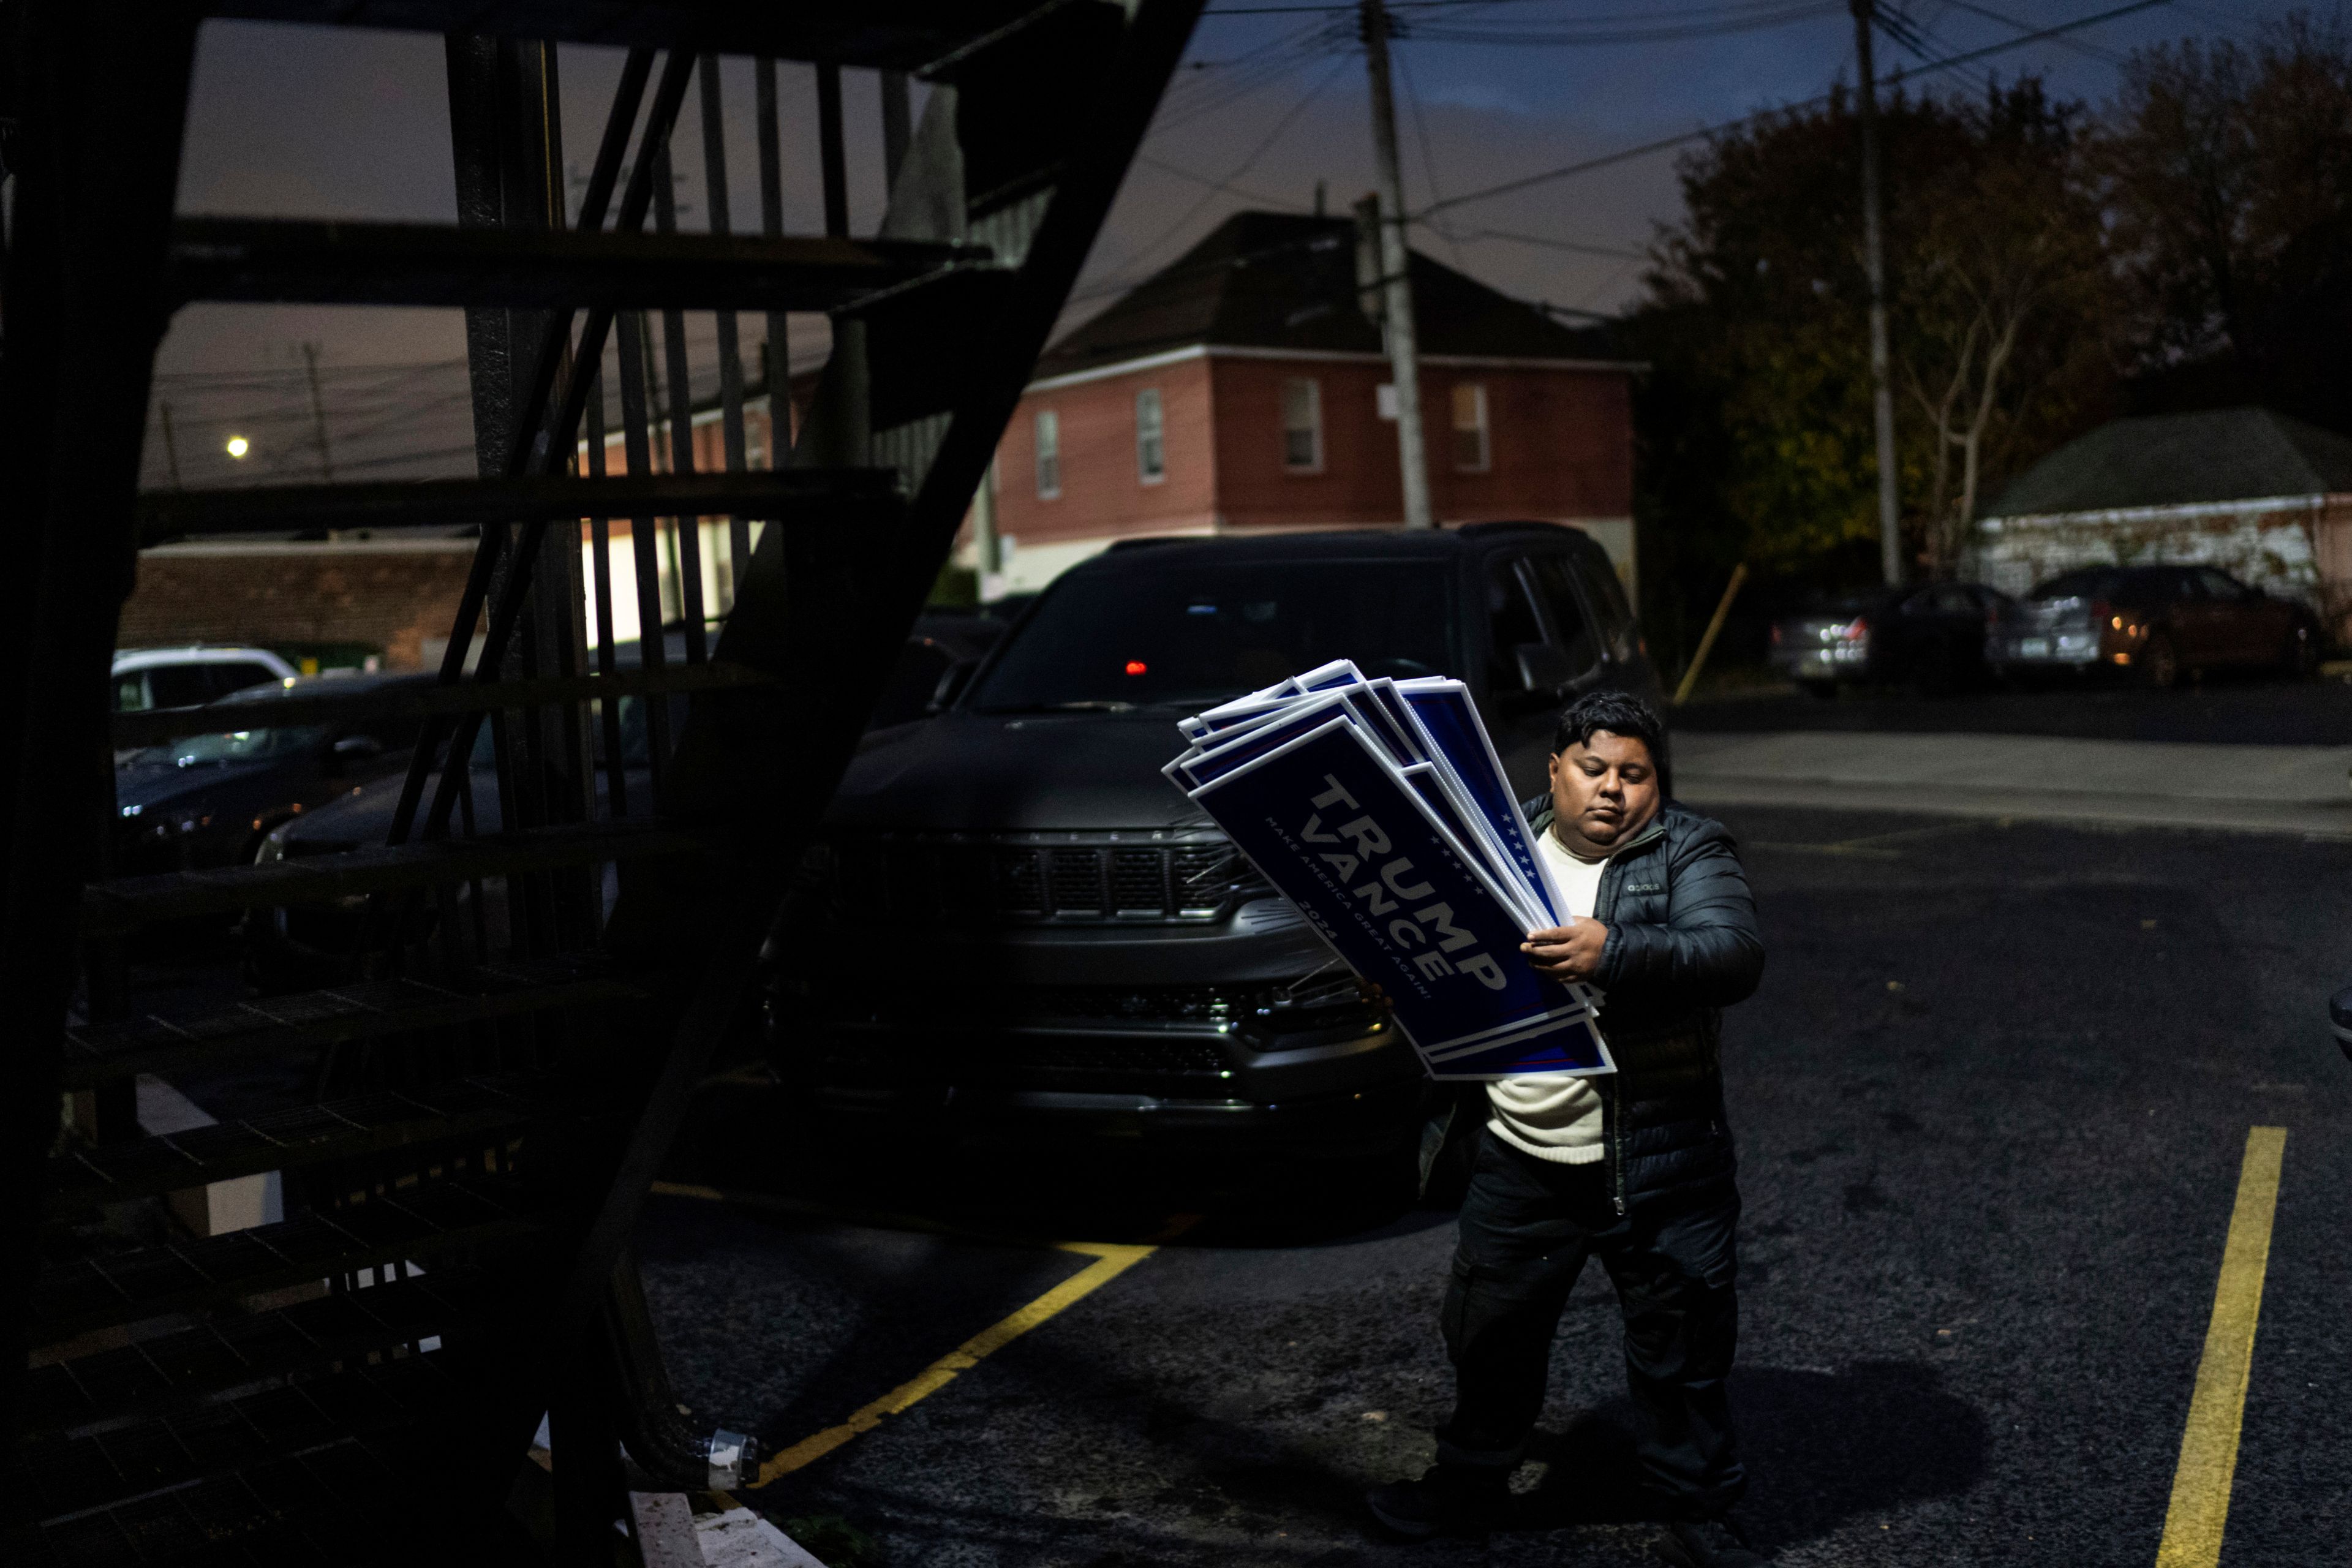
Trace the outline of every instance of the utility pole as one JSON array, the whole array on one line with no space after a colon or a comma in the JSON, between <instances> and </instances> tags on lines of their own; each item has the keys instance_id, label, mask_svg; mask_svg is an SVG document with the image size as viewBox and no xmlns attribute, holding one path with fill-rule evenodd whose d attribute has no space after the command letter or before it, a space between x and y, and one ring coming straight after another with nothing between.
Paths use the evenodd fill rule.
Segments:
<instances>
[{"instance_id":1,"label":"utility pole","mask_svg":"<svg viewBox=\"0 0 2352 1568\"><path fill-rule=\"evenodd\" d=\"M1869 321L1883 576L1887 586L1900 586L1906 577L1899 519L1898 475L1895 448L1881 216L1881 182L1877 143L1873 37L1875 0L1850 0L1855 23L1860 92L1859 100L1863 160L1865 261L1869 292Z\"/></svg>"},{"instance_id":2,"label":"utility pole","mask_svg":"<svg viewBox=\"0 0 2352 1568\"><path fill-rule=\"evenodd\" d=\"M322 395L318 372L319 345L315 342L306 341L300 345L305 362L313 422L314 440L318 449L323 479L331 481L334 476Z\"/></svg>"},{"instance_id":3,"label":"utility pole","mask_svg":"<svg viewBox=\"0 0 2352 1568\"><path fill-rule=\"evenodd\" d=\"M1379 189L1379 249L1383 285L1384 333L1395 387L1404 527L1426 530L1433 527L1418 379L1417 338L1410 283L1405 214L1394 118L1388 47L1391 23L1383 0L1360 0L1361 32L1367 53Z\"/></svg>"}]
</instances>

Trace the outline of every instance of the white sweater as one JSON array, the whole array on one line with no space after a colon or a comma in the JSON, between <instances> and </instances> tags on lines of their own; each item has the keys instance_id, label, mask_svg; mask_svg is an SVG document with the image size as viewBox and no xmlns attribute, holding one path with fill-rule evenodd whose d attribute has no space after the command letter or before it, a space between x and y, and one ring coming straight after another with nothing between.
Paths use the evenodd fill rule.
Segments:
<instances>
[{"instance_id":1,"label":"white sweater","mask_svg":"<svg viewBox=\"0 0 2352 1568\"><path fill-rule=\"evenodd\" d=\"M1486 1089L1492 1112L1487 1127L1498 1136L1540 1160L1570 1164L1591 1163L1602 1159L1603 1110L1601 1097L1589 1078L1547 1074L1490 1080ZM1569 915L1582 920L1592 915L1607 858L1588 862L1571 854L1549 830L1539 837L1538 850L1567 900Z\"/></svg>"}]
</instances>

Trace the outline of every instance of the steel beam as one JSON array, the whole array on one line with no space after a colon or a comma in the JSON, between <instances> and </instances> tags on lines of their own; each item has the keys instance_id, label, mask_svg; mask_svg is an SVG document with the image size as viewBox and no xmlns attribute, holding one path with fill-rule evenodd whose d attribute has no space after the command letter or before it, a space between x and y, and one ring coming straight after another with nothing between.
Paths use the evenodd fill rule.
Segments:
<instances>
[{"instance_id":1,"label":"steel beam","mask_svg":"<svg viewBox=\"0 0 2352 1568\"><path fill-rule=\"evenodd\" d=\"M100 862L103 805L110 788L109 676L119 614L135 572L135 496L154 353L165 318L136 301L161 300L196 27L194 11L160 9L126 26L116 12L71 0L17 0L5 16L16 123L8 152L15 197L1 293L9 303L0 353L0 470L9 477L0 525L15 605L0 624L0 1435L21 1429L26 1290L37 1258L45 1155L58 1131L59 1042L78 965L76 911L82 884ZM11 1440L0 1466L16 1462Z\"/></svg>"},{"instance_id":2,"label":"steel beam","mask_svg":"<svg viewBox=\"0 0 2352 1568\"><path fill-rule=\"evenodd\" d=\"M919 500L895 548L833 532L768 530L719 645L721 655L797 681L794 723L788 737L757 706L714 696L698 702L681 738L665 809L681 819L728 825L732 850L726 865L688 868L624 895L607 933L614 950L693 966L699 977L664 1011L676 1019L660 1061L627 1090L637 1113L570 1279L560 1322L576 1324L594 1310L713 1054L737 1014L780 903L886 682L896 650L920 607L1190 36L1203 0L1140 0L1108 60L1069 60L1069 81L1087 89L1068 106L1062 181L1045 195L1008 308L940 345L941 357L970 354L979 366L919 480ZM956 210L908 168L892 199ZM953 94L939 90L926 114L953 114ZM549 1344L552 1366L579 1352L576 1342ZM961 168L941 168L938 177L961 180Z\"/></svg>"},{"instance_id":3,"label":"steel beam","mask_svg":"<svg viewBox=\"0 0 2352 1568\"><path fill-rule=\"evenodd\" d=\"M205 7L208 14L234 18L446 33L457 32L609 46L674 46L699 52L748 53L863 68L920 71L972 41L1059 8L1068 0L864 0L856 5L748 5L734 0L229 0ZM1115 11L1113 0L1077 0L1089 7Z\"/></svg>"},{"instance_id":4,"label":"steel beam","mask_svg":"<svg viewBox=\"0 0 2352 1568\"><path fill-rule=\"evenodd\" d=\"M897 510L898 479L890 469L834 469L700 474L639 473L604 479L555 476L489 476L475 479L148 492L138 499L142 545L180 538L236 533L497 526L526 521L677 515L726 516L845 524L860 512Z\"/></svg>"},{"instance_id":5,"label":"steel beam","mask_svg":"<svg viewBox=\"0 0 2352 1568\"><path fill-rule=\"evenodd\" d=\"M496 306L538 310L568 308L827 310L881 289L952 266L985 264L987 251L969 247L814 236L777 237L698 234L471 229L436 225L259 218L184 218L173 228L170 288L176 300L427 306Z\"/></svg>"},{"instance_id":6,"label":"steel beam","mask_svg":"<svg viewBox=\"0 0 2352 1568\"><path fill-rule=\"evenodd\" d=\"M620 669L613 673L507 681L492 684L402 684L352 692L320 690L311 694L115 714L112 720L112 742L117 749L151 745L181 736L226 732L226 727L355 726L365 722L601 700L613 703L626 696L673 696L779 684L775 676L717 660L704 665Z\"/></svg>"}]
</instances>

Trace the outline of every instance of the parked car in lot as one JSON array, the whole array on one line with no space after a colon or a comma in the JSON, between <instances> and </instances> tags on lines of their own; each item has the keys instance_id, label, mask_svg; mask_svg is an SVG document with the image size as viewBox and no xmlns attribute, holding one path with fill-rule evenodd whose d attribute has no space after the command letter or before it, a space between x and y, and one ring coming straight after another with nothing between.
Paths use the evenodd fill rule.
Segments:
<instances>
[{"instance_id":1,"label":"parked car in lot","mask_svg":"<svg viewBox=\"0 0 2352 1568\"><path fill-rule=\"evenodd\" d=\"M2010 678L2043 673L2131 672L2158 689L2170 686L2188 674L2208 670L2264 668L2302 676L2315 670L2325 646L2320 624L2308 605L2267 594L2210 566L2087 566L2065 573L2035 587L2024 601L2009 604L1990 632L1989 656L1996 670Z\"/></svg>"},{"instance_id":2,"label":"parked car in lot","mask_svg":"<svg viewBox=\"0 0 2352 1568\"><path fill-rule=\"evenodd\" d=\"M936 719L871 732L847 773L773 949L772 1050L779 1074L839 1119L886 1118L902 1138L911 1119L939 1117L961 1127L1049 1124L1118 1133L1233 1134L1356 1154L1401 1150L1416 1139L1432 1091L1385 1010L1159 769L1181 749L1177 718L1341 656L1375 676L1457 676L1471 687L1515 785L1540 788L1557 708L1575 692L1615 686L1657 700L1658 686L1617 577L1601 548L1577 531L1549 524L1483 524L1446 531L1305 533L1266 539L1136 541L1061 575Z\"/></svg>"},{"instance_id":3,"label":"parked car in lot","mask_svg":"<svg viewBox=\"0 0 2352 1568\"><path fill-rule=\"evenodd\" d=\"M323 988L348 981L363 966L361 947L369 900L362 894L329 901L249 910L242 924L247 980L266 993ZM404 752L400 767L357 783L321 807L283 820L256 848L255 858L262 862L346 853L384 845L405 782L409 759ZM490 783L496 778L492 728L485 722L476 730L454 831L481 836L499 834L504 826L500 792ZM643 700L627 696L619 706L625 803L633 816L648 815L653 807ZM372 932L373 942L398 946L428 937L440 917L440 905L420 903L404 908L402 922ZM480 931L496 950L507 942L504 885L495 878L481 886ZM601 725L590 727L599 813L607 793ZM459 907L467 907L478 889L468 883L450 891ZM438 769L425 776L423 799L432 801L442 777ZM634 664L635 644L615 646ZM425 674L406 679L430 684L437 678ZM678 701L672 722L683 718L684 702Z\"/></svg>"},{"instance_id":4,"label":"parked car in lot","mask_svg":"<svg viewBox=\"0 0 2352 1568\"><path fill-rule=\"evenodd\" d=\"M123 876L211 868L250 860L269 833L282 824L406 767L418 726L415 721L372 723L365 727L270 724L269 703L283 697L377 688L427 677L352 675L338 677L284 677L219 700L217 729L131 752L116 767L115 872Z\"/></svg>"},{"instance_id":5,"label":"parked car in lot","mask_svg":"<svg viewBox=\"0 0 2352 1568\"><path fill-rule=\"evenodd\" d=\"M118 649L112 658L113 710L119 712L202 705L237 690L298 675L294 668L277 653L259 647L196 645L188 647Z\"/></svg>"},{"instance_id":6,"label":"parked car in lot","mask_svg":"<svg viewBox=\"0 0 2352 1568\"><path fill-rule=\"evenodd\" d=\"M1777 619L1769 628L1769 666L1816 695L1831 695L1843 686L1901 681L1936 693L1955 690L1987 679L1985 651L1988 623L2008 601L1998 590L1974 583L1944 583L1907 588L1861 592L1829 598L1800 614Z\"/></svg>"},{"instance_id":7,"label":"parked car in lot","mask_svg":"<svg viewBox=\"0 0 2352 1568\"><path fill-rule=\"evenodd\" d=\"M366 899L354 897L337 901L250 910L244 924L247 979L267 992L324 987L350 978L357 960ZM344 853L384 844L406 774L405 753L399 767L362 780L323 805L284 819L255 848L256 858L269 860ZM902 723L923 715L949 668L967 668L1003 630L1004 622L968 615L919 617L874 723ZM646 710L643 700L631 695L618 705L625 816L649 815L654 802ZM485 786L466 795L467 832L496 835L504 826L499 793ZM504 942L503 887L494 880L484 887L483 931L495 947ZM603 726L592 723L597 815L606 815L610 791ZM484 780L493 777L492 733L486 724L478 730L468 766ZM615 645L616 660L625 671L641 666L641 646L634 641ZM673 665L685 661L684 634L672 631L666 639L667 659ZM431 910L417 910L414 926L395 934L412 941L431 928ZM687 700L671 699L669 721L673 735L687 718ZM427 775L424 798L431 799L440 779L437 772Z\"/></svg>"}]
</instances>

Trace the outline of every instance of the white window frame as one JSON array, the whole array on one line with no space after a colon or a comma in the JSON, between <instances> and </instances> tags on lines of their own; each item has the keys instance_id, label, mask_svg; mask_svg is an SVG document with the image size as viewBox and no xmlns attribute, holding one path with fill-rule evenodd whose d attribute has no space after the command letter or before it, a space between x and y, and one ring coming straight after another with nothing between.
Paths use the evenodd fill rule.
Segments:
<instances>
[{"instance_id":1,"label":"white window frame","mask_svg":"<svg viewBox=\"0 0 2352 1568\"><path fill-rule=\"evenodd\" d=\"M1138 474L1140 484L1149 486L1163 483L1167 471L1164 399L1159 387L1147 387L1136 393L1135 408Z\"/></svg>"},{"instance_id":2,"label":"white window frame","mask_svg":"<svg viewBox=\"0 0 2352 1568\"><path fill-rule=\"evenodd\" d=\"M1058 499L1062 493L1058 410L1045 409L1036 411L1034 420L1034 464L1037 498L1047 500Z\"/></svg>"},{"instance_id":3,"label":"white window frame","mask_svg":"<svg viewBox=\"0 0 2352 1568\"><path fill-rule=\"evenodd\" d=\"M1456 472L1484 473L1491 471L1493 463L1490 405L1485 383L1462 382L1454 384L1449 400L1453 467ZM1478 453L1475 462L1463 462L1460 441L1463 435L1475 434ZM1461 423L1461 397L1465 391L1471 395L1475 424L1466 426Z\"/></svg>"},{"instance_id":4,"label":"white window frame","mask_svg":"<svg viewBox=\"0 0 2352 1568\"><path fill-rule=\"evenodd\" d=\"M1283 381L1281 405L1282 454L1285 471L1295 474L1321 473L1325 464L1324 422L1321 417L1320 379L1310 377L1290 377ZM1291 424L1291 402L1294 390L1305 388L1307 424L1303 427L1312 445L1311 460L1302 463L1292 460L1291 437L1301 428Z\"/></svg>"}]
</instances>

